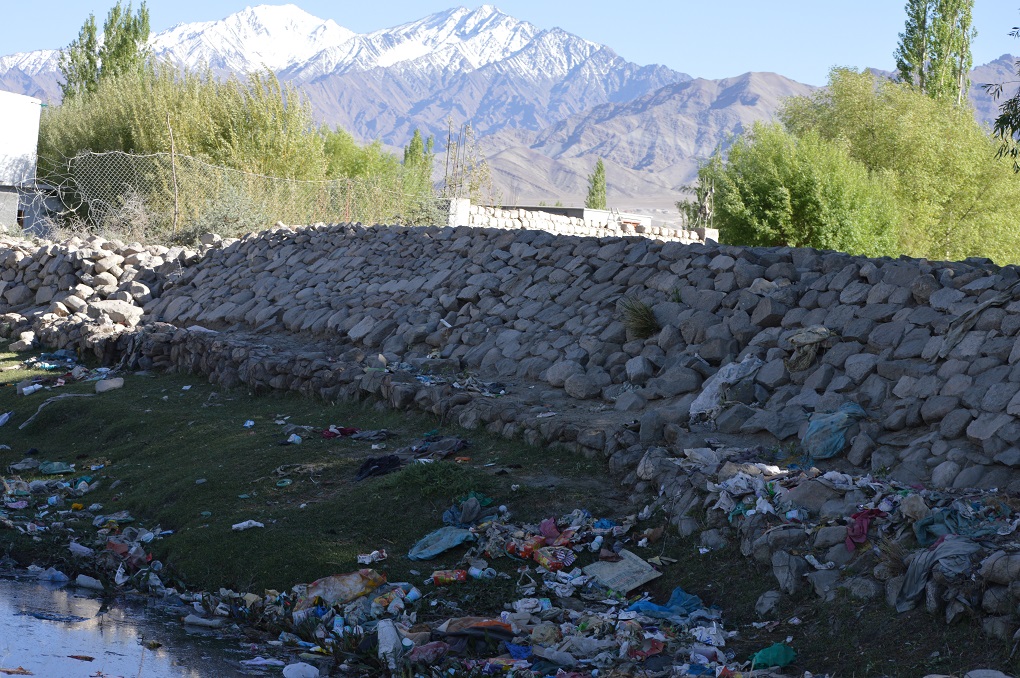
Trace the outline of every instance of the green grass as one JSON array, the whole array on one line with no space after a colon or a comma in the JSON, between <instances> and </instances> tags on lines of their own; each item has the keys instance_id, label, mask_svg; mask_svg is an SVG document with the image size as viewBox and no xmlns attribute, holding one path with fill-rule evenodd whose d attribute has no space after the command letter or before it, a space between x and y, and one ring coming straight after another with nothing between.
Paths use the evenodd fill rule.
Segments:
<instances>
[{"instance_id":1,"label":"green grass","mask_svg":"<svg viewBox=\"0 0 1020 678\"><path fill-rule=\"evenodd\" d=\"M660 331L661 327L650 305L635 298L627 297L620 301L620 307L622 311L624 326L636 337L640 339L647 339Z\"/></svg>"},{"instance_id":2,"label":"green grass","mask_svg":"<svg viewBox=\"0 0 1020 678\"><path fill-rule=\"evenodd\" d=\"M37 448L39 459L75 463L79 471L103 463L101 487L82 500L104 504L104 513L127 510L149 529L157 525L176 534L151 544L155 557L161 559L180 580L193 588L276 589L357 568L356 555L384 547L391 557L380 566L392 580L422 580L433 569L452 565L458 556L415 565L403 557L412 543L442 525L441 514L456 498L474 489L508 505L518 519L530 520L566 513L578 507L618 513L619 493L605 481L609 491L592 492L593 479L606 476L603 464L580 456L529 447L476 431L441 427L441 434L460 435L472 444L459 455L471 457L468 463L449 461L412 465L394 474L354 483L355 472L366 458L395 450L440 427L437 417L380 411L370 403L342 403L335 406L289 394L249 395L246 391L223 392L196 376L125 374L124 388L88 398L67 399L50 405L24 431L17 428L40 404L55 393L92 392L90 382L17 397L13 384L31 374L20 370L0 372L0 411L14 410L13 418L0 432L0 441L14 448L0 452L0 468L21 459L29 448ZM371 450L371 443L346 439L325 440L318 433L331 424L369 429L386 428L397 435L386 442L386 450ZM43 553L63 558L62 547L16 539L11 531L0 531L0 546L25 564ZM280 446L284 426L273 423L285 416L289 424L314 426L301 445ZM251 518L264 523L266 528L234 532L231 525ZM281 469L292 482L288 487L277 487ZM0 354L0 366L17 361L11 354ZM88 534L92 528L67 524Z\"/></svg>"}]
</instances>

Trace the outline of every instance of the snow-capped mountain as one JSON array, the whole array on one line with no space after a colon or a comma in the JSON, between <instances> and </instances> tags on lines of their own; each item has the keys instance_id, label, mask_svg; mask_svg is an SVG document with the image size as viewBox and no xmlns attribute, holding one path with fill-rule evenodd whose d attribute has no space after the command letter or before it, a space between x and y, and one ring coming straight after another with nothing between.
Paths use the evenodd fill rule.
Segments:
<instances>
[{"instance_id":1,"label":"snow-capped mountain","mask_svg":"<svg viewBox=\"0 0 1020 678\"><path fill-rule=\"evenodd\" d=\"M208 66L214 70L244 73L267 68L276 72L304 62L320 52L348 41L357 34L331 20L319 19L292 4L278 6L262 5L247 8L220 21L180 24L151 37L150 44L155 56L192 69Z\"/></svg>"},{"instance_id":2,"label":"snow-capped mountain","mask_svg":"<svg viewBox=\"0 0 1020 678\"><path fill-rule=\"evenodd\" d=\"M17 53L5 56L0 56L0 73L5 73L13 70L17 70L30 77L58 69L59 55L59 50L37 50L37 51Z\"/></svg>"},{"instance_id":3,"label":"snow-capped mountain","mask_svg":"<svg viewBox=\"0 0 1020 678\"><path fill-rule=\"evenodd\" d=\"M355 36L343 43L328 47L303 63L291 68L285 75L301 81L307 81L323 75L390 67L415 63L422 67L440 70L456 66L457 70L473 70L494 62L506 59L522 49L540 33L539 29L530 23L519 21L491 6L486 5L473 11L460 7L431 15L420 20L392 28Z\"/></svg>"}]
</instances>

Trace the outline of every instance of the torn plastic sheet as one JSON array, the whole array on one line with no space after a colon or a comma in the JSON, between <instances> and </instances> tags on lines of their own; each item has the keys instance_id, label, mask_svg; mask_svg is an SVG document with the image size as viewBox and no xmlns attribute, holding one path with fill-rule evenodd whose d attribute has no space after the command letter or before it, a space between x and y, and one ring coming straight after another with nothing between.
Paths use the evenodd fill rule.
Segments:
<instances>
[{"instance_id":1,"label":"torn plastic sheet","mask_svg":"<svg viewBox=\"0 0 1020 678\"><path fill-rule=\"evenodd\" d=\"M753 374L764 364L762 360L749 354L740 363L734 362L723 367L706 381L701 392L692 403L690 407L690 416L692 421L713 419L723 410L722 393L725 387L732 385Z\"/></svg>"}]
</instances>

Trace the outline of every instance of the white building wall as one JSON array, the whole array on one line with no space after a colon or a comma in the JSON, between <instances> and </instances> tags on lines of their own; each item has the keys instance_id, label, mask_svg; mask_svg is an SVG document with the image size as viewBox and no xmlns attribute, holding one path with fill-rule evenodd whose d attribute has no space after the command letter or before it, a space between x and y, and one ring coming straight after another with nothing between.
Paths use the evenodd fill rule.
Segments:
<instances>
[{"instance_id":1,"label":"white building wall","mask_svg":"<svg viewBox=\"0 0 1020 678\"><path fill-rule=\"evenodd\" d=\"M34 181L36 173L38 139L41 110L41 100L34 98L0 90L0 186L17 186Z\"/></svg>"}]
</instances>

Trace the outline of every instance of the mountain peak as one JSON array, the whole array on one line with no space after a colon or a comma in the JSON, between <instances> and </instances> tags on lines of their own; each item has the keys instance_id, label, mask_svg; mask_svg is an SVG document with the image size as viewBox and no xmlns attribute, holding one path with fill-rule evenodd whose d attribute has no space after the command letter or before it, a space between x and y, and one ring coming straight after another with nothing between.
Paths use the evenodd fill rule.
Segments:
<instances>
[{"instance_id":1,"label":"mountain peak","mask_svg":"<svg viewBox=\"0 0 1020 678\"><path fill-rule=\"evenodd\" d=\"M203 65L219 70L245 73L264 68L280 70L305 61L328 46L346 42L356 33L340 26L331 20L324 20L310 14L293 4L249 6L218 21L184 24L180 24L153 37L151 42L155 56L192 68Z\"/></svg>"}]
</instances>

